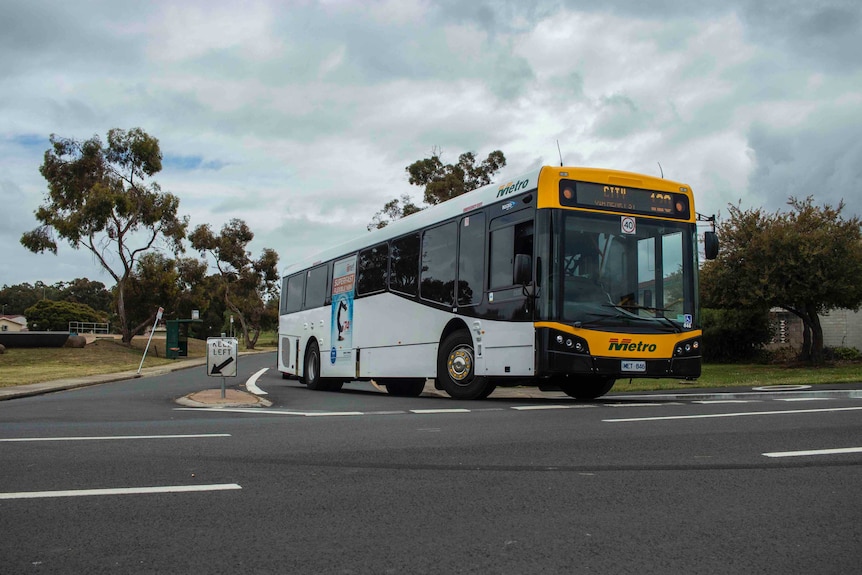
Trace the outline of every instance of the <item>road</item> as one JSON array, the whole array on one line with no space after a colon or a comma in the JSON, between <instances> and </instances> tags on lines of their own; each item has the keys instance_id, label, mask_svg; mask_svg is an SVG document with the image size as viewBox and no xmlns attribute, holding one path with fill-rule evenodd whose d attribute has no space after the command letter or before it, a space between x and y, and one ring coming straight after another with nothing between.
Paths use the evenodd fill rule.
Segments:
<instances>
[{"instance_id":1,"label":"road","mask_svg":"<svg viewBox=\"0 0 862 575\"><path fill-rule=\"evenodd\" d=\"M396 398L382 394L367 384L349 384L342 393L315 392L275 374L273 354L240 357L235 386L266 367L256 382L274 404L270 409L194 409L175 404L177 397L221 384L202 368L0 403L0 563L3 573L707 573L857 573L862 557L862 396L779 397L771 394L711 398L612 395L588 404L553 394L462 402L438 397Z\"/></svg>"}]
</instances>

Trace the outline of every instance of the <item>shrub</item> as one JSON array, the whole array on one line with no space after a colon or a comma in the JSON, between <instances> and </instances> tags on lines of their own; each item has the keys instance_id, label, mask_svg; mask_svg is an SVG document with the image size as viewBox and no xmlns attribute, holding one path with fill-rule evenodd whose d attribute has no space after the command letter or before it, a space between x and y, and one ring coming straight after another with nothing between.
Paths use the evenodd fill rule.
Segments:
<instances>
[{"instance_id":1,"label":"shrub","mask_svg":"<svg viewBox=\"0 0 862 575\"><path fill-rule=\"evenodd\" d=\"M29 328L34 331L68 331L69 323L74 321L87 322L101 322L105 321L101 315L88 305L65 301L41 300L29 308L25 312Z\"/></svg>"},{"instance_id":2,"label":"shrub","mask_svg":"<svg viewBox=\"0 0 862 575\"><path fill-rule=\"evenodd\" d=\"M726 363L756 359L761 354L763 346L772 338L768 310L714 309L702 309L703 337L703 353L705 362Z\"/></svg>"},{"instance_id":3,"label":"shrub","mask_svg":"<svg viewBox=\"0 0 862 575\"><path fill-rule=\"evenodd\" d=\"M824 348L824 358L831 361L857 361L862 360L862 354L856 347L833 347L833 348Z\"/></svg>"}]
</instances>

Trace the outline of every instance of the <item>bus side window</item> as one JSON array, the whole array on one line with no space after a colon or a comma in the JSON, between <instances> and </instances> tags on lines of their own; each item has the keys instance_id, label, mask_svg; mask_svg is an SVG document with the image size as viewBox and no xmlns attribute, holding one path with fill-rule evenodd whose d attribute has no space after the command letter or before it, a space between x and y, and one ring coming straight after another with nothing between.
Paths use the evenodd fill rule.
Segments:
<instances>
[{"instance_id":1,"label":"bus side window","mask_svg":"<svg viewBox=\"0 0 862 575\"><path fill-rule=\"evenodd\" d=\"M389 254L388 245L384 243L374 247L359 252L357 292L358 295L364 295L379 292L386 289L388 274L388 258Z\"/></svg>"},{"instance_id":2,"label":"bus side window","mask_svg":"<svg viewBox=\"0 0 862 575\"><path fill-rule=\"evenodd\" d=\"M483 275L485 251L485 213L479 212L462 218L460 225L458 275L457 304L461 306L481 303L483 295Z\"/></svg>"},{"instance_id":3,"label":"bus side window","mask_svg":"<svg viewBox=\"0 0 862 575\"><path fill-rule=\"evenodd\" d=\"M415 296L418 290L418 280L420 241L419 234L416 233L390 241L390 273L389 282L391 291L398 292L408 295Z\"/></svg>"},{"instance_id":4,"label":"bus side window","mask_svg":"<svg viewBox=\"0 0 862 575\"><path fill-rule=\"evenodd\" d=\"M287 307L288 285L288 277L286 276L282 278L282 283L280 293L281 294L280 301L280 308L279 313L283 315L283 314L287 313Z\"/></svg>"},{"instance_id":5,"label":"bus side window","mask_svg":"<svg viewBox=\"0 0 862 575\"><path fill-rule=\"evenodd\" d=\"M454 302L454 295L457 230L455 222L452 222L426 230L423 235L420 295L424 299L451 306Z\"/></svg>"},{"instance_id":6,"label":"bus side window","mask_svg":"<svg viewBox=\"0 0 862 575\"><path fill-rule=\"evenodd\" d=\"M303 309L312 309L322 307L325 305L326 296L328 292L328 265L322 265L307 271L307 279L305 291L305 301Z\"/></svg>"},{"instance_id":7,"label":"bus side window","mask_svg":"<svg viewBox=\"0 0 862 575\"><path fill-rule=\"evenodd\" d=\"M533 221L529 220L495 230L491 233L489 289L497 289L514 285L514 260L516 254L533 255Z\"/></svg>"},{"instance_id":8,"label":"bus side window","mask_svg":"<svg viewBox=\"0 0 862 575\"><path fill-rule=\"evenodd\" d=\"M287 301L285 307L285 313L291 313L299 311L302 309L305 280L305 272L290 276L287 281Z\"/></svg>"}]
</instances>

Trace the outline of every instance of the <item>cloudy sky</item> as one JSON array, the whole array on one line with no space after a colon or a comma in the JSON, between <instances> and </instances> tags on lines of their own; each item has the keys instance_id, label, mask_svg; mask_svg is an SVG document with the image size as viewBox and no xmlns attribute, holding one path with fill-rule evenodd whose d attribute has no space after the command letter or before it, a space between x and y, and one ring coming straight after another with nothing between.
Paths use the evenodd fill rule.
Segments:
<instances>
[{"instance_id":1,"label":"cloudy sky","mask_svg":"<svg viewBox=\"0 0 862 575\"><path fill-rule=\"evenodd\" d=\"M208 222L216 231L231 218L244 218L256 235L250 250L276 249L283 265L319 249L360 234L384 202L408 192L420 200L421 190L408 184L405 166L439 148L448 163L467 150L482 157L499 148L509 161L501 178L559 162L557 140L566 164L624 169L658 175L660 162L665 176L692 185L700 213L727 212L728 202L782 210L788 197L813 195L818 203L846 201L848 215L862 215L862 4L855 0L654 0L535 0L225 1L221 0L81 1L4 0L0 39L0 284L54 282L81 277L113 284L88 253L61 243L58 256L32 254L19 244L20 235L38 225L33 213L45 199L46 185L38 171L51 134L79 139L106 135L108 129L140 127L159 139L165 165L154 181L180 198L180 213L190 216L191 227Z\"/></svg>"}]
</instances>

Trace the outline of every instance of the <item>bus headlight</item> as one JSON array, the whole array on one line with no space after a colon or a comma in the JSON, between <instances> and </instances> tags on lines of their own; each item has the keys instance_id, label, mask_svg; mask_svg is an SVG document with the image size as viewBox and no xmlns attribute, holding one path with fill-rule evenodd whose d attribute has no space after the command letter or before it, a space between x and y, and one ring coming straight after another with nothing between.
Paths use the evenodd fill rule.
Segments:
<instances>
[{"instance_id":1,"label":"bus headlight","mask_svg":"<svg viewBox=\"0 0 862 575\"><path fill-rule=\"evenodd\" d=\"M552 350L564 351L569 353L588 354L589 350L586 340L572 334L556 332L551 334L549 345Z\"/></svg>"},{"instance_id":2,"label":"bus headlight","mask_svg":"<svg viewBox=\"0 0 862 575\"><path fill-rule=\"evenodd\" d=\"M674 347L674 357L680 357L697 356L700 352L700 342L698 338L693 339L680 342Z\"/></svg>"}]
</instances>

